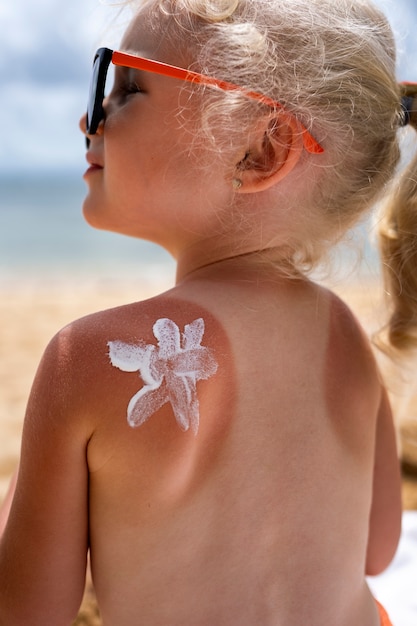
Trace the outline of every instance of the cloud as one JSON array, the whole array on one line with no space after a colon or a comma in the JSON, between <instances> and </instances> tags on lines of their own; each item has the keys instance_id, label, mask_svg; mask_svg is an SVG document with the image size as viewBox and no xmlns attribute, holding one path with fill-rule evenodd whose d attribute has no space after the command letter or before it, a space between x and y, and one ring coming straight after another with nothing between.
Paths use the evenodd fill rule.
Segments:
<instances>
[{"instance_id":1,"label":"cloud","mask_svg":"<svg viewBox=\"0 0 417 626\"><path fill-rule=\"evenodd\" d=\"M0 136L0 173L15 169L82 168L84 161L83 139L77 128L78 119L85 109L92 56L96 48L101 44L116 46L120 36L120 29L111 26L119 9L96 0L73 0L66 2L58 0L14 0L0 4L0 75L1 97ZM412 27L417 21L417 8L415 0L377 0L393 23L399 45L399 76L404 80L417 80L416 60L417 44L413 36Z\"/></svg>"},{"instance_id":2,"label":"cloud","mask_svg":"<svg viewBox=\"0 0 417 626\"><path fill-rule=\"evenodd\" d=\"M2 34L0 41L0 82L1 86L0 147L0 173L15 169L31 169L76 168L83 163L83 138L77 128L79 118L85 110L92 57L101 35L106 32L106 25L115 14L115 9L99 4L99 0L73 0L69 3L63 3L59 0L15 0L0 5L0 22Z\"/></svg>"},{"instance_id":3,"label":"cloud","mask_svg":"<svg viewBox=\"0 0 417 626\"><path fill-rule=\"evenodd\" d=\"M414 34L415 26L417 22L417 5L415 0L377 0L376 3L383 9L389 20L394 31L397 45L398 65L398 74L399 80L417 81L417 71L416 67L417 49L417 41Z\"/></svg>"}]
</instances>

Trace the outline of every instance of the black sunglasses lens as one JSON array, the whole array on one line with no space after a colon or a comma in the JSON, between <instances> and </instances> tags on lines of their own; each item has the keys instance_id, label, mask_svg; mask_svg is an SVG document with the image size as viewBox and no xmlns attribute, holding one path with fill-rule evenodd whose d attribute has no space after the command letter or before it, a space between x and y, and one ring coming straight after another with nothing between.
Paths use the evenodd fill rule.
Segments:
<instances>
[{"instance_id":1,"label":"black sunglasses lens","mask_svg":"<svg viewBox=\"0 0 417 626\"><path fill-rule=\"evenodd\" d=\"M92 135L96 133L99 125L104 118L103 99L104 101L105 86L108 69L112 59L113 51L107 48L100 48L97 52L94 60L89 92L89 98L87 107L86 126L86 130L87 134Z\"/></svg>"},{"instance_id":2,"label":"black sunglasses lens","mask_svg":"<svg viewBox=\"0 0 417 626\"><path fill-rule=\"evenodd\" d=\"M86 128L88 134L94 134L97 130L101 118L102 102L100 98L98 81L100 73L100 57L96 56L93 66L93 70L89 90L89 96L87 108L87 113Z\"/></svg>"}]
</instances>

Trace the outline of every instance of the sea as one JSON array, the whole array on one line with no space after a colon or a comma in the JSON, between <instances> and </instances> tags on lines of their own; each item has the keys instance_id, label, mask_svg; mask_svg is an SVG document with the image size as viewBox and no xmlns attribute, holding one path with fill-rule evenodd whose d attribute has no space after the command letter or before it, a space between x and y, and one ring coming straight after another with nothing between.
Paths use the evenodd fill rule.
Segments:
<instances>
[{"instance_id":1,"label":"sea","mask_svg":"<svg viewBox=\"0 0 417 626\"><path fill-rule=\"evenodd\" d=\"M173 284L176 268L173 259L161 248L151 243L117 234L96 230L86 223L82 214L82 204L86 191L86 186L80 173L63 174L42 172L35 174L0 174L0 286L6 282L28 279L47 280L79 279L138 280L149 283ZM338 248L333 256L333 267L338 276L342 274L347 277L374 275L378 272L378 255L375 248L372 224L370 220L362 224L349 236L345 245Z\"/></svg>"}]
</instances>

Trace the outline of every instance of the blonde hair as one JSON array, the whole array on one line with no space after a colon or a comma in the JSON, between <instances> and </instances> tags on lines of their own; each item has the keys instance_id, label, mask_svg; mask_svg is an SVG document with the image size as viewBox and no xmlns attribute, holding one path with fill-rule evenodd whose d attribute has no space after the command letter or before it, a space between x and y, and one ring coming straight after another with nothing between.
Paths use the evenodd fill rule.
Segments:
<instances>
[{"instance_id":1,"label":"blonde hair","mask_svg":"<svg viewBox=\"0 0 417 626\"><path fill-rule=\"evenodd\" d=\"M136 1L135 6L153 6L156 28L177 47L181 47L194 61L192 69L267 95L280 103L306 127L325 149L325 156L305 155L303 162L319 169L303 203L303 215L310 238L293 243L292 258L297 268L316 265L330 245L342 237L349 228L386 193L394 176L400 157L398 130L405 118L401 103L402 92L395 75L396 55L393 33L383 13L369 0L149 0ZM390 341L400 348L408 347L412 335L415 343L417 278L416 263L417 200L417 160L402 177L390 202L381 236L386 279L395 302L395 309L391 320ZM231 145L247 132L264 109L236 93L226 94L206 88L201 123L202 132L214 142L221 134Z\"/></svg>"},{"instance_id":2,"label":"blonde hair","mask_svg":"<svg viewBox=\"0 0 417 626\"><path fill-rule=\"evenodd\" d=\"M397 351L415 351L417 347L417 154L396 181L384 205L379 228L379 236L384 282L391 311L391 315L387 328L387 345ZM409 109L407 115L410 126L417 130L417 85L403 85L402 90L408 104Z\"/></svg>"}]
</instances>

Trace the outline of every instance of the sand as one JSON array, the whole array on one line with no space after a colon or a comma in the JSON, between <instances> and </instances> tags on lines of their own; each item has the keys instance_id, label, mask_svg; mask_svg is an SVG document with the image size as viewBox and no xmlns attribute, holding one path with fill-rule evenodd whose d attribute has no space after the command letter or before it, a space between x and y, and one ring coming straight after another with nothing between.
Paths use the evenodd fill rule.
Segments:
<instances>
[{"instance_id":1,"label":"sand","mask_svg":"<svg viewBox=\"0 0 417 626\"><path fill-rule=\"evenodd\" d=\"M160 284L151 286L138 280L130 282L119 277L90 279L77 277L54 278L26 277L0 280L0 501L5 494L9 479L16 466L19 454L22 420L31 384L38 362L49 339L63 326L72 320L88 313L151 296L165 286L162 280ZM404 470L403 489L404 506L408 509L417 509L417 380L412 381L412 367L400 376L385 365L388 386L396 393L392 397L395 412L400 454ZM372 333L384 320L385 310L380 291L374 282L365 280L341 288L334 286L354 310L367 332ZM101 626L91 584L87 579L85 598L76 622L77 626Z\"/></svg>"}]
</instances>

